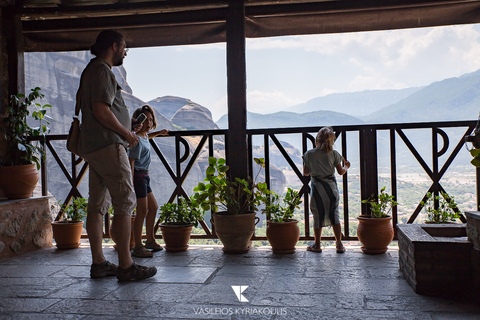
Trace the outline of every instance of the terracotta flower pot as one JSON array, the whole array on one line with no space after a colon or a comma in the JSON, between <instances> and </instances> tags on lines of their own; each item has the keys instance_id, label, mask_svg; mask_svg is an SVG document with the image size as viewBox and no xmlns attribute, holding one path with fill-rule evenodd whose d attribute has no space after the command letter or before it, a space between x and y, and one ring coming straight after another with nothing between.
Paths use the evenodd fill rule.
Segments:
<instances>
[{"instance_id":1,"label":"terracotta flower pot","mask_svg":"<svg viewBox=\"0 0 480 320\"><path fill-rule=\"evenodd\" d=\"M175 252L186 251L188 248L188 244L193 226L192 224L186 225L172 225L160 224L160 228L162 233L162 236L165 243L165 249L170 252Z\"/></svg>"},{"instance_id":2,"label":"terracotta flower pot","mask_svg":"<svg viewBox=\"0 0 480 320\"><path fill-rule=\"evenodd\" d=\"M273 253L294 253L296 244L298 242L300 235L300 231L298 225L298 220L291 220L284 222L273 222L268 219L266 233L267 239L272 247Z\"/></svg>"},{"instance_id":3,"label":"terracotta flower pot","mask_svg":"<svg viewBox=\"0 0 480 320\"><path fill-rule=\"evenodd\" d=\"M255 226L258 222L259 218L255 216L255 213L237 214L238 215L227 214L224 212L218 212L213 215L213 224L217 235L224 245L223 251L226 253L245 253L249 251L251 239L255 230Z\"/></svg>"},{"instance_id":4,"label":"terracotta flower pot","mask_svg":"<svg viewBox=\"0 0 480 320\"><path fill-rule=\"evenodd\" d=\"M81 237L84 221L78 222L59 222L57 221L52 223L53 236L55 240L57 248L60 249L72 249L77 248L81 245L79 241Z\"/></svg>"},{"instance_id":5,"label":"terracotta flower pot","mask_svg":"<svg viewBox=\"0 0 480 320\"><path fill-rule=\"evenodd\" d=\"M26 164L28 165L8 166L4 167L0 167L0 187L8 199L25 199L31 197L34 190L39 179L38 171L36 169L35 164Z\"/></svg>"},{"instance_id":6,"label":"terracotta flower pot","mask_svg":"<svg viewBox=\"0 0 480 320\"><path fill-rule=\"evenodd\" d=\"M388 246L393 239L394 235L394 230L391 221L393 217L377 218L373 218L363 215L358 217L359 223L357 230L357 235L359 240L363 245L361 248L364 253L373 254L380 254L384 253L388 250Z\"/></svg>"}]
</instances>

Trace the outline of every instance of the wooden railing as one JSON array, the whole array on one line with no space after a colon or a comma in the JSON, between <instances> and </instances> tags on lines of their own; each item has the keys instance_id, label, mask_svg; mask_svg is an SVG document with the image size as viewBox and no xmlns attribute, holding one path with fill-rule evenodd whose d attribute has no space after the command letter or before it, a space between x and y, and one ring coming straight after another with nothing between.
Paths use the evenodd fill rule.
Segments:
<instances>
[{"instance_id":1,"label":"wooden railing","mask_svg":"<svg viewBox=\"0 0 480 320\"><path fill-rule=\"evenodd\" d=\"M352 150L358 148L358 171L360 178L360 191L362 200L378 192L378 159L377 154L379 146L377 140L379 134L388 133L388 145L391 195L397 197L397 166L397 149L402 144L409 150L431 181L431 186L425 193L422 202L426 199L426 192L438 193L445 190L440 181L464 145L463 136L471 133L475 125L474 121L456 121L453 122L363 125L335 126L333 128L338 138L336 148L345 157L357 157ZM215 145L215 141L221 141L227 149L226 130L198 130L196 131L171 131L169 135L175 138L175 167L171 167L168 160L155 141L161 137L150 140L152 147L152 158L158 156L175 185L169 197L169 202L175 201L176 197L189 195L193 190L185 190L184 183L193 166L201 153L207 151L210 157L222 153L222 148ZM250 176L253 176L254 162L254 144L261 141L264 151L262 155L266 162L265 181L270 184L271 176L270 171L272 167L270 145L274 146L281 153L289 168L297 177L303 199L304 218L305 224L301 240L313 240L310 230L309 217L309 178L302 175L301 164L294 162L279 137L294 136L299 137L298 143L302 154L314 146L314 137L320 127L297 128L253 129L247 131ZM48 135L42 143L48 157L53 157L69 183L71 188L64 202L68 203L72 197L81 196L78 187L88 168L88 164L71 154L71 168L67 168L51 142L59 140L66 140L66 135ZM349 199L349 172L340 179L339 186L342 195L343 219L343 231L346 240L357 240L356 236L350 235L349 226L350 206L353 200ZM427 165L427 161L420 155L428 148L424 144L415 147L405 132L428 129L431 133L431 144L432 166ZM207 223L201 221L204 234L194 234L191 238L215 239L216 236ZM43 160L41 172L42 191L45 196L48 191L48 170ZM445 130L455 128L463 131L452 143L449 155L445 154L449 149L451 139ZM422 208L420 201L406 223L414 223ZM477 169L476 176L476 197L478 208L479 190L479 174ZM109 219L108 214L105 219L105 236L109 237ZM392 212L394 226L398 221L398 214L396 206ZM369 209L366 204L361 204L361 214L369 214ZM447 157L442 167L439 160L443 155ZM196 146L188 142L189 137L195 138ZM264 240L265 236L257 236L253 240Z\"/></svg>"}]
</instances>

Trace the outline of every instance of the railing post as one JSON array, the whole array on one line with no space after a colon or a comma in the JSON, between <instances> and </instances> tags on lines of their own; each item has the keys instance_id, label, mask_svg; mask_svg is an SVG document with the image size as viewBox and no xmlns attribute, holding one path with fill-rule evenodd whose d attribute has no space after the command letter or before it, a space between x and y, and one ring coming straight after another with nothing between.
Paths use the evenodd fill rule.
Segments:
<instances>
[{"instance_id":1,"label":"railing post","mask_svg":"<svg viewBox=\"0 0 480 320\"><path fill-rule=\"evenodd\" d=\"M360 173L361 195L361 200L366 199L372 195L378 193L378 176L377 153L377 141L376 130L368 127L360 130ZM369 204L362 204L362 215L371 215L371 210Z\"/></svg>"},{"instance_id":2,"label":"railing post","mask_svg":"<svg viewBox=\"0 0 480 320\"><path fill-rule=\"evenodd\" d=\"M248 159L246 126L247 124L246 99L246 72L245 49L245 6L243 0L230 0L226 24L227 54L227 81L228 103L228 125L226 159L230 167L230 175L234 177L245 178L248 176L248 169L249 163Z\"/></svg>"},{"instance_id":3,"label":"railing post","mask_svg":"<svg viewBox=\"0 0 480 320\"><path fill-rule=\"evenodd\" d=\"M48 176L47 170L46 151L47 153L46 142L46 137L44 136L40 143L41 143L41 147L45 155L43 158L42 156L40 160L41 168L41 184L42 196L47 196L48 194L47 176Z\"/></svg>"}]
</instances>

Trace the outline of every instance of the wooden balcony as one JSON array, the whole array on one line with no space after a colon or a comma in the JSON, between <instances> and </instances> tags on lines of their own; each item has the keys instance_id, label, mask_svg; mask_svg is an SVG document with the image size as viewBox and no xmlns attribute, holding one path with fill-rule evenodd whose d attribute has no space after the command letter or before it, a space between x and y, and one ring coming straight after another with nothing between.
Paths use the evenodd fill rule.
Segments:
<instances>
[{"instance_id":1,"label":"wooden balcony","mask_svg":"<svg viewBox=\"0 0 480 320\"><path fill-rule=\"evenodd\" d=\"M342 228L346 240L357 240L356 234L352 233L350 229L351 218L368 213L369 207L363 203L360 207L360 201L379 191L380 183L388 182L387 187L398 200L399 168L405 165L404 154L409 154L412 160L423 173L430 186L420 194L414 208L408 211L406 223L421 223L419 216L422 207L419 202L425 201L427 191L437 194L448 189L448 184L443 177L448 173L461 150L465 153L463 137L471 133L475 125L473 121L450 122L339 126L334 127L337 137L336 148L346 158L353 160L351 170L338 181L342 197L341 205L343 210ZM286 151L282 140L295 140L302 154L313 146L314 137L320 127L284 128L247 130L248 168L251 177L257 173L253 159L256 155L265 158L267 165L262 175L266 182L271 185L272 155L273 149L282 156L287 169L293 173L303 198L303 214L304 226L301 232L301 240L312 240L309 211L309 178L302 175L299 160L292 160L292 156ZM173 186L168 192L168 202L173 202L179 196L185 196L193 192L184 185L192 168L201 155L216 156L226 154L229 147L227 130L172 131L169 139L174 139L174 151L175 159L168 159L158 143L162 137L152 139L152 158L156 157L167 172ZM65 143L53 142L66 140L66 135L49 135L43 143L47 153L47 158L54 159L58 166L52 170L61 170L71 188L65 200L67 203L73 196L81 196L79 187L89 165L73 155L68 159L62 159L59 155L59 146L64 149ZM215 239L216 236L207 223L202 222L203 233L193 235L192 239ZM476 195L476 206L478 206L478 172L468 163L469 159L462 158L464 165L473 172L476 188L472 185L470 192ZM42 193L48 195L49 175L45 162L42 168ZM354 177L359 185L359 194L353 194L350 190ZM394 208L392 213L394 226L399 222L398 209ZM428 137L427 141L414 138L419 131ZM105 222L105 236L109 237L109 220L107 215ZM254 240L266 240L265 236L257 234ZM476 208L464 208L460 204L459 211L474 210ZM186 139L194 139L196 144L189 143ZM63 163L71 163L70 169ZM402 158L398 159L401 148ZM163 181L151 183L167 183ZM466 221L463 215L461 221ZM381 177L378 170L382 171ZM222 142L219 147L218 141Z\"/></svg>"}]
</instances>

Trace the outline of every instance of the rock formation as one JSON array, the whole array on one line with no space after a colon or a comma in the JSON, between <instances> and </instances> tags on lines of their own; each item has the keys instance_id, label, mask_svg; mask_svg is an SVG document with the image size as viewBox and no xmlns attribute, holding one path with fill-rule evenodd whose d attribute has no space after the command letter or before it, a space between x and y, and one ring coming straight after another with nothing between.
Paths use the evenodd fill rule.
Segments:
<instances>
[{"instance_id":1,"label":"rock formation","mask_svg":"<svg viewBox=\"0 0 480 320\"><path fill-rule=\"evenodd\" d=\"M47 113L55 120L50 123L51 134L67 134L75 107L75 99L81 74L85 67L93 56L88 52L68 52L66 53L27 53L25 58L26 68L26 89L40 87L45 97L41 103L49 103L54 107ZM146 103L133 95L132 91L127 82L127 73L123 66L112 68L119 83L122 87L124 99L131 113L137 108L145 104L149 104L155 109L158 129L178 130L179 127L187 129L218 129L217 125L213 122L211 112L206 108L187 99L171 96L161 97ZM176 186L174 181L152 148L151 180L152 188L160 205L171 198ZM49 150L47 157L48 191L58 199L65 199L72 187ZM171 137L158 137L154 140L175 174L182 174L199 142L199 137L185 137L189 147L189 158L181 166L181 172L176 173L175 150L175 139ZM205 171L208 165L208 149L204 148L201 152L197 161L191 169L183 187L186 192L190 194L199 181L203 180ZM71 154L65 149L65 141L52 141L52 145L69 172L71 169ZM272 169L272 185L275 191L282 191L285 185L285 178L280 170ZM214 136L214 156L219 157L225 157L224 136ZM86 175L78 188L84 197L88 197L88 175Z\"/></svg>"},{"instance_id":2,"label":"rock formation","mask_svg":"<svg viewBox=\"0 0 480 320\"><path fill-rule=\"evenodd\" d=\"M209 118L213 118L211 112L206 108L195 103L188 99L172 96L165 96L163 97L159 97L153 100L149 101L148 100L148 104L155 108L168 119L171 119L173 116L179 109L188 104L193 104L198 106L203 109L206 114L207 114Z\"/></svg>"},{"instance_id":3,"label":"rock formation","mask_svg":"<svg viewBox=\"0 0 480 320\"><path fill-rule=\"evenodd\" d=\"M171 121L176 125L182 128L189 130L200 130L204 129L209 130L214 130L219 129L211 117L212 116L205 111L209 110L195 103L190 102L179 109L178 109L176 113L172 116Z\"/></svg>"}]
</instances>

